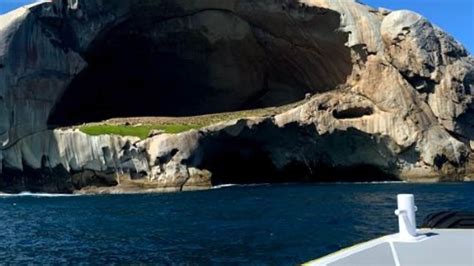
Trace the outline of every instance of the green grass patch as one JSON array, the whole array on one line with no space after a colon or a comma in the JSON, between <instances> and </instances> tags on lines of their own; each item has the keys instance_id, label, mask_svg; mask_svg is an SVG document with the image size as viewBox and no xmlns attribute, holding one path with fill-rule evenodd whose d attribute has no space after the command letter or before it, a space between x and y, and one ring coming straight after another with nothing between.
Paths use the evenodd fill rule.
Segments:
<instances>
[{"instance_id":1,"label":"green grass patch","mask_svg":"<svg viewBox=\"0 0 474 266\"><path fill-rule=\"evenodd\" d=\"M124 136L134 136L143 139L147 138L152 130L162 130L166 133L172 134L184 132L193 129L197 129L203 127L199 125L170 124L164 125L140 125L136 126L118 125L114 125L100 124L98 125L86 125L78 128L79 130L86 134L94 136L101 135L110 134Z\"/></svg>"},{"instance_id":2,"label":"green grass patch","mask_svg":"<svg viewBox=\"0 0 474 266\"><path fill-rule=\"evenodd\" d=\"M143 139L147 138L151 130L162 130L166 133L173 134L187 131L193 129L197 129L214 124L227 121L248 117L269 117L287 111L304 103L306 101L301 101L282 106L232 112L218 113L195 116L181 117L139 117L113 118L102 122L85 124L77 127L81 131L89 135L99 135L112 134L124 136L134 136Z\"/></svg>"}]
</instances>

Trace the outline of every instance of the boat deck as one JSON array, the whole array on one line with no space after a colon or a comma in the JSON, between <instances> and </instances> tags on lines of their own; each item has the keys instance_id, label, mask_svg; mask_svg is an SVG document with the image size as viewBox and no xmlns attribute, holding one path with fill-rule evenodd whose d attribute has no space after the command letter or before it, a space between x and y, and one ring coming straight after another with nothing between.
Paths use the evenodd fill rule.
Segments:
<instances>
[{"instance_id":1,"label":"boat deck","mask_svg":"<svg viewBox=\"0 0 474 266\"><path fill-rule=\"evenodd\" d=\"M474 266L474 230L470 229L422 229L417 231L421 237L416 240L410 241L401 241L397 234L386 236L367 242L336 252L320 259L309 262L304 265L326 265L330 266L347 265L391 265L395 266L402 265L443 265Z\"/></svg>"}]
</instances>

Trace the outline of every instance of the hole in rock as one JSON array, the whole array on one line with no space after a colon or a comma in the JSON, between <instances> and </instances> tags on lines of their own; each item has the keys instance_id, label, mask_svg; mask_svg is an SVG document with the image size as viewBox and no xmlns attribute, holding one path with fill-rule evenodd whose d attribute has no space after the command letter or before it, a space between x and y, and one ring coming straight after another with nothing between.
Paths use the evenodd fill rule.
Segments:
<instances>
[{"instance_id":1,"label":"hole in rock","mask_svg":"<svg viewBox=\"0 0 474 266\"><path fill-rule=\"evenodd\" d=\"M334 110L333 112L333 116L338 119L346 119L359 118L368 115L372 115L374 110L370 107L353 107L343 110Z\"/></svg>"},{"instance_id":2,"label":"hole in rock","mask_svg":"<svg viewBox=\"0 0 474 266\"><path fill-rule=\"evenodd\" d=\"M406 75L408 76L405 76L409 83L418 91L422 93L433 93L436 85L436 83L430 79L425 77L416 76L412 76Z\"/></svg>"},{"instance_id":3,"label":"hole in rock","mask_svg":"<svg viewBox=\"0 0 474 266\"><path fill-rule=\"evenodd\" d=\"M282 37L274 38L272 31L259 28L229 11L217 10L204 10L193 14L166 18L133 15L122 23L103 30L82 54L88 66L80 72L63 91L49 116L48 124L53 127L99 121L110 118L149 116L189 116L283 105L304 99L305 94L330 90L343 83L352 70L350 51L345 45L348 35L339 31L339 14L335 12L315 13L311 21L301 23L299 27L321 30L321 34L313 34L313 39L295 50L293 42L308 41L295 35L285 36L290 40L282 42ZM314 24L324 24L324 28L314 28ZM317 12L302 8L301 12ZM323 54L330 54L331 61L327 59Z\"/></svg>"}]
</instances>

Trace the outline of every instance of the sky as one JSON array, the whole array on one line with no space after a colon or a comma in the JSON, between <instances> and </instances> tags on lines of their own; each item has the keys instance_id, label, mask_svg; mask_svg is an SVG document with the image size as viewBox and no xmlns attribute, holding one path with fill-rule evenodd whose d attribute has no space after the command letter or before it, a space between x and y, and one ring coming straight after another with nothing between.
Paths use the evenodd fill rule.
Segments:
<instances>
[{"instance_id":1,"label":"sky","mask_svg":"<svg viewBox=\"0 0 474 266\"><path fill-rule=\"evenodd\" d=\"M38 0L0 0L0 14L2 14L17 8L24 5L31 4L31 3L38 2Z\"/></svg>"},{"instance_id":2,"label":"sky","mask_svg":"<svg viewBox=\"0 0 474 266\"><path fill-rule=\"evenodd\" d=\"M384 7L392 10L405 9L416 11L429 19L433 23L440 27L449 33L462 43L469 50L471 54L474 53L474 0L359 0L374 7ZM0 14L4 13L23 5L38 1L36 0L0 0Z\"/></svg>"}]
</instances>

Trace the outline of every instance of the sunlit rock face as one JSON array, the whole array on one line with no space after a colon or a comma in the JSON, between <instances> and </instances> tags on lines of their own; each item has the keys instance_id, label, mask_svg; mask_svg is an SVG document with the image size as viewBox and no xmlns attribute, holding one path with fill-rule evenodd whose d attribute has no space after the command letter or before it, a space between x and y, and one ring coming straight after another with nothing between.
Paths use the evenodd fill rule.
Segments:
<instances>
[{"instance_id":1,"label":"sunlit rock face","mask_svg":"<svg viewBox=\"0 0 474 266\"><path fill-rule=\"evenodd\" d=\"M152 183L145 189L166 188L174 190L224 183L400 179L415 180L461 180L469 178L471 142L474 137L472 99L474 87L474 60L461 44L421 16L411 11L376 10L356 1L302 0L269 0L197 1L175 0L151 1L128 0L112 1L88 0L58 1L30 5L0 16L0 169L10 177L0 184L14 191L29 188L71 191L93 184L97 186L119 186L120 174ZM308 92L314 96L292 110L273 117L247 118L176 135L160 135L142 141L112 136L92 137L79 132L54 130L58 126L69 125L115 117L146 116L182 116L265 107L290 103L303 99Z\"/></svg>"}]
</instances>

